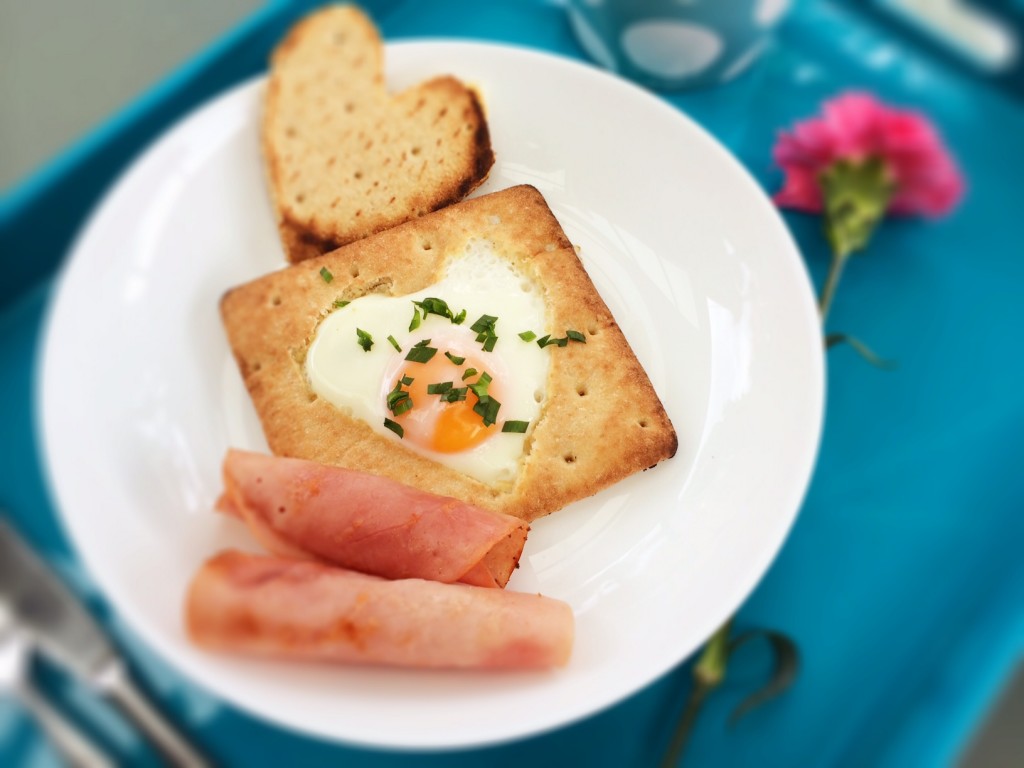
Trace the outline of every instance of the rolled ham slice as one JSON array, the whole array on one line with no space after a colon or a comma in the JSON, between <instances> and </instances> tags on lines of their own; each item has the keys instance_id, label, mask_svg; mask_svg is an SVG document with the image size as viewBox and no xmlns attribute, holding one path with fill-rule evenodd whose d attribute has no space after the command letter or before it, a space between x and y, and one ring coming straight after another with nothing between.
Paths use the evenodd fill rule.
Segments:
<instances>
[{"instance_id":1,"label":"rolled ham slice","mask_svg":"<svg viewBox=\"0 0 1024 768\"><path fill-rule=\"evenodd\" d=\"M291 557L317 559L337 566L394 579L417 578L503 588L520 559L529 528L525 521L479 508L449 497L437 496L376 475L294 459L229 449L223 464L225 491L217 508L246 522L256 539L271 553Z\"/></svg>"},{"instance_id":2,"label":"rolled ham slice","mask_svg":"<svg viewBox=\"0 0 1024 768\"><path fill-rule=\"evenodd\" d=\"M186 599L186 627L193 642L206 649L284 658L425 668L534 669L564 666L569 659L575 631L572 609L562 601L537 595L416 579L390 580L316 563L227 550L206 561L193 580Z\"/></svg>"}]
</instances>

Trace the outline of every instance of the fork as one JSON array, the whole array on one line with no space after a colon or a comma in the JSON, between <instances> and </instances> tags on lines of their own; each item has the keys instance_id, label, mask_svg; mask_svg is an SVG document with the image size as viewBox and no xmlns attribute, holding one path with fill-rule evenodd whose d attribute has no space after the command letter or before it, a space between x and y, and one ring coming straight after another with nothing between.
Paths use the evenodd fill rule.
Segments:
<instances>
[{"instance_id":1,"label":"fork","mask_svg":"<svg viewBox=\"0 0 1024 768\"><path fill-rule=\"evenodd\" d=\"M17 623L6 604L0 601L0 695L9 694L17 697L47 735L69 765L75 768L114 768L114 763L71 721L40 694L31 681L29 671L32 649L30 637Z\"/></svg>"}]
</instances>

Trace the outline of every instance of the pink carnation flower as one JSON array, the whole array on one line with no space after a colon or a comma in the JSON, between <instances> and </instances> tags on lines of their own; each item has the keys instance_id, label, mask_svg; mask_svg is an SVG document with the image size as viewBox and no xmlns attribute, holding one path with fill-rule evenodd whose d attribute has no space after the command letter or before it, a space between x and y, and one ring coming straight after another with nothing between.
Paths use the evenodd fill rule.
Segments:
<instances>
[{"instance_id":1,"label":"pink carnation flower","mask_svg":"<svg viewBox=\"0 0 1024 768\"><path fill-rule=\"evenodd\" d=\"M816 213L822 212L822 193L818 181L820 173L838 160L860 161L875 156L882 158L896 188L887 210L895 214L937 217L950 211L963 196L964 183L959 171L932 124L920 113L889 108L869 94L853 92L838 97L824 104L822 116L798 123L790 133L781 132L774 150L774 158L785 173L783 188L773 197L778 205Z\"/></svg>"}]
</instances>

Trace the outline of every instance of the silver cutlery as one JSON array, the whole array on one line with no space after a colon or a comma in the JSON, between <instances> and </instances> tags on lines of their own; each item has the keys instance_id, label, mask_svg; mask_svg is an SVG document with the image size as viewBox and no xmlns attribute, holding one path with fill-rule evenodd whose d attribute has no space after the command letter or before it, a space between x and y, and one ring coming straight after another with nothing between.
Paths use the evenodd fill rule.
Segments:
<instances>
[{"instance_id":1,"label":"silver cutlery","mask_svg":"<svg viewBox=\"0 0 1024 768\"><path fill-rule=\"evenodd\" d=\"M21 540L7 522L0 519L0 603L5 603L14 617L31 635L33 641L42 653L115 704L139 728L173 765L188 768L204 768L210 764L148 700L133 680L126 664L111 641L92 617L58 578Z\"/></svg>"},{"instance_id":2,"label":"silver cutlery","mask_svg":"<svg viewBox=\"0 0 1024 768\"><path fill-rule=\"evenodd\" d=\"M32 683L29 666L31 661L31 641L4 603L0 602L0 694L9 693L16 697L35 720L67 763L74 768L114 768L115 764L82 730L45 699Z\"/></svg>"}]
</instances>

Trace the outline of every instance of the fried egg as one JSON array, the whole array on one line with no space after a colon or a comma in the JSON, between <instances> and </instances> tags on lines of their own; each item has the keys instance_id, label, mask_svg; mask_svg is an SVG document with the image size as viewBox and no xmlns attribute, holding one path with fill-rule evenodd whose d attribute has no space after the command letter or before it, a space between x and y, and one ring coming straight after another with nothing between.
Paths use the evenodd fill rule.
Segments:
<instances>
[{"instance_id":1,"label":"fried egg","mask_svg":"<svg viewBox=\"0 0 1024 768\"><path fill-rule=\"evenodd\" d=\"M313 392L346 413L365 422L378 433L444 465L498 488L513 482L523 458L525 444L543 408L551 352L532 340L546 333L545 304L539 287L495 252L487 240L468 242L465 252L450 261L441 280L420 291L399 297L368 294L332 311L320 324L306 356L305 369ZM425 307L443 308L438 299L448 308L450 316L423 311Z\"/></svg>"}]
</instances>

